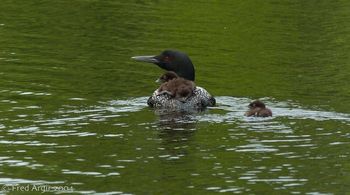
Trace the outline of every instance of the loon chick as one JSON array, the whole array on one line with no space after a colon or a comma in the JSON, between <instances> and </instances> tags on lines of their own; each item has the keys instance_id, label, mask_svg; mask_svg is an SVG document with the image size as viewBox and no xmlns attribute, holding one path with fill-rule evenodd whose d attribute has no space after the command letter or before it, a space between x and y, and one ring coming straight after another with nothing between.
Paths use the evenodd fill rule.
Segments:
<instances>
[{"instance_id":1,"label":"loon chick","mask_svg":"<svg viewBox=\"0 0 350 195\"><path fill-rule=\"evenodd\" d=\"M158 89L158 96L160 95L167 94L176 99L180 100L181 102L185 102L189 97L193 95L193 91L195 90L195 85L193 81L187 80L178 76L175 72L171 71L169 71L164 74L157 80L161 83L162 83L160 87Z\"/></svg>"},{"instance_id":2,"label":"loon chick","mask_svg":"<svg viewBox=\"0 0 350 195\"><path fill-rule=\"evenodd\" d=\"M160 55L154 56L136 56L131 58L137 61L152 63L157 65L161 68L166 70L175 72L178 76L191 81L195 81L195 70L193 65L190 59L186 54L179 51L169 50L164 50ZM172 98L167 94L159 95L158 93L158 89L154 91L154 92L147 102L150 107L159 108L187 109L202 109L208 106L214 106L216 102L215 98L208 93L204 88L197 86L193 92L193 95L187 98L185 102L182 102L176 99Z\"/></svg>"},{"instance_id":3,"label":"loon chick","mask_svg":"<svg viewBox=\"0 0 350 195\"><path fill-rule=\"evenodd\" d=\"M248 105L249 109L245 114L245 116L265 117L269 117L272 116L272 111L268 108L266 108L265 104L259 100L255 100Z\"/></svg>"}]
</instances>

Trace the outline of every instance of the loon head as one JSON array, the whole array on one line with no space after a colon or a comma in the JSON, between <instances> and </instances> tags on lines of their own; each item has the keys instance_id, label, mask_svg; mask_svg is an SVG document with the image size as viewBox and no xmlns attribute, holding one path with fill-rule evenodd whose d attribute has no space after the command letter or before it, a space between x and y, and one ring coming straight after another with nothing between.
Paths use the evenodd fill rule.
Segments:
<instances>
[{"instance_id":1,"label":"loon head","mask_svg":"<svg viewBox=\"0 0 350 195\"><path fill-rule=\"evenodd\" d=\"M254 100L256 101L251 102L248 107L251 108L265 108L266 107L264 103L259 100Z\"/></svg>"},{"instance_id":2,"label":"loon head","mask_svg":"<svg viewBox=\"0 0 350 195\"><path fill-rule=\"evenodd\" d=\"M161 53L161 54L154 56L135 56L131 58L134 59L134 60L144 62L152 63L157 65L161 68L166 70L175 72L178 76L184 78L188 80L194 81L195 79L195 73L194 66L191 61L187 54L183 53L179 51L171 50L166 50Z\"/></svg>"}]
</instances>

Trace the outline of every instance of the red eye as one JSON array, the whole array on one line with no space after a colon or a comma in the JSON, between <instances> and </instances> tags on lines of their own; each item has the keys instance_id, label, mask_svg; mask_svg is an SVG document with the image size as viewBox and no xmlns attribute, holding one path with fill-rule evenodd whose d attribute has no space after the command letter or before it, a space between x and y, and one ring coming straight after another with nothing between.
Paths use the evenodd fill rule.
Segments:
<instances>
[{"instance_id":1,"label":"red eye","mask_svg":"<svg viewBox=\"0 0 350 195\"><path fill-rule=\"evenodd\" d=\"M169 62L170 60L169 56L165 56L164 59L165 62Z\"/></svg>"}]
</instances>

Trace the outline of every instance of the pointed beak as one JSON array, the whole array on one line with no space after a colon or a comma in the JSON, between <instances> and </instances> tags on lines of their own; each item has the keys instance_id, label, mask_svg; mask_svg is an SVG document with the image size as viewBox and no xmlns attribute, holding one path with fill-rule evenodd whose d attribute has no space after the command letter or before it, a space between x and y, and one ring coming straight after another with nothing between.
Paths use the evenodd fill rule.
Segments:
<instances>
[{"instance_id":1,"label":"pointed beak","mask_svg":"<svg viewBox=\"0 0 350 195\"><path fill-rule=\"evenodd\" d=\"M130 58L136 61L144 62L153 63L157 63L160 61L155 57L157 56L135 56Z\"/></svg>"},{"instance_id":2,"label":"pointed beak","mask_svg":"<svg viewBox=\"0 0 350 195\"><path fill-rule=\"evenodd\" d=\"M158 78L155 82L158 83L162 83L162 80Z\"/></svg>"}]
</instances>

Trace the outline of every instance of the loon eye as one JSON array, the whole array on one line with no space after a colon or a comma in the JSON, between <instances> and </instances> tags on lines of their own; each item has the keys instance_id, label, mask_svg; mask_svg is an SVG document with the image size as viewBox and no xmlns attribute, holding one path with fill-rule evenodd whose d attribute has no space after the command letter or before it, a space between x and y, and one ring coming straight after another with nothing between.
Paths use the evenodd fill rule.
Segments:
<instances>
[{"instance_id":1,"label":"loon eye","mask_svg":"<svg viewBox=\"0 0 350 195\"><path fill-rule=\"evenodd\" d=\"M170 61L170 57L168 56L166 56L162 59L166 62L169 62Z\"/></svg>"}]
</instances>

